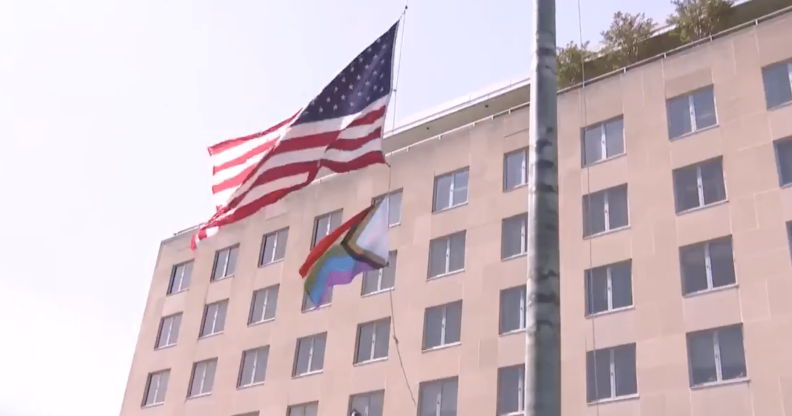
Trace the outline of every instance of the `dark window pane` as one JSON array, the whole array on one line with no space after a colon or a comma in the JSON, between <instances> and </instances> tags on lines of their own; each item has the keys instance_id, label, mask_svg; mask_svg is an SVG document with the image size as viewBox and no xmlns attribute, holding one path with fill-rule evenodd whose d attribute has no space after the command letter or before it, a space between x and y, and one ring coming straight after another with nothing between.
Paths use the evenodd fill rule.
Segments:
<instances>
[{"instance_id":1,"label":"dark window pane","mask_svg":"<svg viewBox=\"0 0 792 416\"><path fill-rule=\"evenodd\" d=\"M288 239L288 233L289 233L288 229L278 231L277 240L277 244L276 249L274 255L274 260L280 260L284 258Z\"/></svg>"},{"instance_id":2,"label":"dark window pane","mask_svg":"<svg viewBox=\"0 0 792 416\"><path fill-rule=\"evenodd\" d=\"M396 251L391 251L389 254L388 266L385 267L382 271L382 276L380 285L379 290L392 289L395 285L395 276L396 272L397 260L398 256Z\"/></svg>"},{"instance_id":3,"label":"dark window pane","mask_svg":"<svg viewBox=\"0 0 792 416\"><path fill-rule=\"evenodd\" d=\"M497 403L498 415L504 415L514 413L523 410L520 405L522 392L522 387L524 379L524 367L520 366L514 366L512 367L502 368L498 370Z\"/></svg>"},{"instance_id":4,"label":"dark window pane","mask_svg":"<svg viewBox=\"0 0 792 416\"><path fill-rule=\"evenodd\" d=\"M419 416L437 416L437 411L440 406L440 399L442 388L442 384L439 382L430 382L428 383L421 383L419 390Z\"/></svg>"},{"instance_id":5,"label":"dark window pane","mask_svg":"<svg viewBox=\"0 0 792 416\"><path fill-rule=\"evenodd\" d=\"M696 122L696 129L698 130L715 125L717 121L714 100L714 91L712 87L708 87L708 88L698 91L692 95Z\"/></svg>"},{"instance_id":6,"label":"dark window pane","mask_svg":"<svg viewBox=\"0 0 792 416\"><path fill-rule=\"evenodd\" d=\"M309 363L311 351L311 338L309 337L298 340L297 353L297 362L296 362L294 375L300 375L309 372Z\"/></svg>"},{"instance_id":7,"label":"dark window pane","mask_svg":"<svg viewBox=\"0 0 792 416\"><path fill-rule=\"evenodd\" d=\"M463 270L465 262L465 253L466 233L462 232L463 233L457 233L450 236L450 247L449 272Z\"/></svg>"},{"instance_id":8,"label":"dark window pane","mask_svg":"<svg viewBox=\"0 0 792 416\"><path fill-rule=\"evenodd\" d=\"M762 69L764 87L767 105L769 109L792 101L792 86L790 82L788 63L785 62Z\"/></svg>"},{"instance_id":9,"label":"dark window pane","mask_svg":"<svg viewBox=\"0 0 792 416\"><path fill-rule=\"evenodd\" d=\"M728 380L747 377L742 331L741 325L734 326L725 328L718 331L718 341L719 343L722 380Z\"/></svg>"},{"instance_id":10,"label":"dark window pane","mask_svg":"<svg viewBox=\"0 0 792 416\"><path fill-rule=\"evenodd\" d=\"M598 192L583 196L583 214L585 235L588 236L602 232L606 230L605 217L605 196L604 192Z\"/></svg>"},{"instance_id":11,"label":"dark window pane","mask_svg":"<svg viewBox=\"0 0 792 416\"><path fill-rule=\"evenodd\" d=\"M455 302L446 306L445 343L446 344L450 344L460 342L461 334L461 326L462 302Z\"/></svg>"},{"instance_id":12,"label":"dark window pane","mask_svg":"<svg viewBox=\"0 0 792 416\"><path fill-rule=\"evenodd\" d=\"M696 245L688 246L680 248L680 256L681 270L683 282L684 293L688 294L708 289L706 264L704 247L701 243Z\"/></svg>"},{"instance_id":13,"label":"dark window pane","mask_svg":"<svg viewBox=\"0 0 792 416\"><path fill-rule=\"evenodd\" d=\"M443 317L443 311L442 307L427 308L425 313L424 336L424 350L442 345L441 344Z\"/></svg>"},{"instance_id":14,"label":"dark window pane","mask_svg":"<svg viewBox=\"0 0 792 416\"><path fill-rule=\"evenodd\" d=\"M621 186L607 190L608 200L609 229L611 230L626 226L629 224L628 213L628 209L627 186Z\"/></svg>"},{"instance_id":15,"label":"dark window pane","mask_svg":"<svg viewBox=\"0 0 792 416\"><path fill-rule=\"evenodd\" d=\"M683 96L669 100L667 104L667 110L669 137L671 139L679 137L692 131L689 103L689 96Z\"/></svg>"},{"instance_id":16,"label":"dark window pane","mask_svg":"<svg viewBox=\"0 0 792 416\"><path fill-rule=\"evenodd\" d=\"M616 393L615 396L622 396L636 394L637 390L636 361L636 348L635 344L620 346L613 349L614 358L615 380Z\"/></svg>"},{"instance_id":17,"label":"dark window pane","mask_svg":"<svg viewBox=\"0 0 792 416\"><path fill-rule=\"evenodd\" d=\"M709 243L709 249L713 287L720 287L734 284L736 280L735 275L731 239L722 239L713 241Z\"/></svg>"},{"instance_id":18,"label":"dark window pane","mask_svg":"<svg viewBox=\"0 0 792 416\"><path fill-rule=\"evenodd\" d=\"M777 157L778 169L780 176L780 183L782 186L792 183L792 139L784 139L775 143Z\"/></svg>"},{"instance_id":19,"label":"dark window pane","mask_svg":"<svg viewBox=\"0 0 792 416\"><path fill-rule=\"evenodd\" d=\"M701 332L688 335L688 343L691 379L691 385L696 385L713 382L717 381L717 373L714 352L713 337L711 332Z\"/></svg>"},{"instance_id":20,"label":"dark window pane","mask_svg":"<svg viewBox=\"0 0 792 416\"><path fill-rule=\"evenodd\" d=\"M274 261L275 250L277 243L277 234L272 234L264 237L264 251L263 251L261 264L264 265L268 264Z\"/></svg>"},{"instance_id":21,"label":"dark window pane","mask_svg":"<svg viewBox=\"0 0 792 416\"><path fill-rule=\"evenodd\" d=\"M461 204L467 202L468 198L468 169L455 173L454 176L453 205Z\"/></svg>"},{"instance_id":22,"label":"dark window pane","mask_svg":"<svg viewBox=\"0 0 792 416\"><path fill-rule=\"evenodd\" d=\"M696 166L692 166L678 169L673 172L676 204L676 211L677 213L700 206L698 182L698 172Z\"/></svg>"},{"instance_id":23,"label":"dark window pane","mask_svg":"<svg viewBox=\"0 0 792 416\"><path fill-rule=\"evenodd\" d=\"M447 272L446 266L448 245L449 243L448 237L434 239L430 242L429 277L433 277L441 275Z\"/></svg>"},{"instance_id":24,"label":"dark window pane","mask_svg":"<svg viewBox=\"0 0 792 416\"><path fill-rule=\"evenodd\" d=\"M507 258L524 253L524 250L526 238L526 231L525 227L526 219L526 215L521 215L503 220L502 225L502 258Z\"/></svg>"},{"instance_id":25,"label":"dark window pane","mask_svg":"<svg viewBox=\"0 0 792 416\"><path fill-rule=\"evenodd\" d=\"M621 308L633 305L632 304L631 271L631 262L625 262L612 265L610 269L611 277L611 288L612 304L613 308Z\"/></svg>"},{"instance_id":26,"label":"dark window pane","mask_svg":"<svg viewBox=\"0 0 792 416\"><path fill-rule=\"evenodd\" d=\"M433 211L439 211L451 206L451 196L450 192L453 179L453 175L445 175L437 178L435 185Z\"/></svg>"},{"instance_id":27,"label":"dark window pane","mask_svg":"<svg viewBox=\"0 0 792 416\"><path fill-rule=\"evenodd\" d=\"M525 312L523 308L525 296L525 291L524 287L518 287L501 291L500 320L500 334L518 330L523 328L523 316Z\"/></svg>"},{"instance_id":28,"label":"dark window pane","mask_svg":"<svg viewBox=\"0 0 792 416\"><path fill-rule=\"evenodd\" d=\"M455 416L457 408L458 385L456 379L443 382L441 395L440 416Z\"/></svg>"},{"instance_id":29,"label":"dark window pane","mask_svg":"<svg viewBox=\"0 0 792 416\"><path fill-rule=\"evenodd\" d=\"M314 336L313 353L311 364L311 371L319 371L323 369L324 358L326 343L326 334L322 334L320 335Z\"/></svg>"},{"instance_id":30,"label":"dark window pane","mask_svg":"<svg viewBox=\"0 0 792 416\"><path fill-rule=\"evenodd\" d=\"M608 304L608 292L607 271L607 267L599 267L586 272L586 295L587 313L590 314L600 313L609 309Z\"/></svg>"},{"instance_id":31,"label":"dark window pane","mask_svg":"<svg viewBox=\"0 0 792 416\"><path fill-rule=\"evenodd\" d=\"M525 158L526 152L523 150L515 152L506 155L505 160L504 174L505 182L504 186L507 191L525 183L526 162Z\"/></svg>"},{"instance_id":32,"label":"dark window pane","mask_svg":"<svg viewBox=\"0 0 792 416\"><path fill-rule=\"evenodd\" d=\"M373 324L365 324L360 326L359 333L357 353L356 362L358 363L367 361L372 359L372 343L375 329Z\"/></svg>"},{"instance_id":33,"label":"dark window pane","mask_svg":"<svg viewBox=\"0 0 792 416\"><path fill-rule=\"evenodd\" d=\"M217 280L222 278L225 276L225 272L228 261L228 255L229 253L227 249L223 250L217 252L212 278L213 280Z\"/></svg>"},{"instance_id":34,"label":"dark window pane","mask_svg":"<svg viewBox=\"0 0 792 416\"><path fill-rule=\"evenodd\" d=\"M700 166L704 199L704 205L722 201L726 199L726 193L722 167L722 163L720 159L715 160L703 163Z\"/></svg>"},{"instance_id":35,"label":"dark window pane","mask_svg":"<svg viewBox=\"0 0 792 416\"><path fill-rule=\"evenodd\" d=\"M390 204L388 209L389 221L389 225L394 225L400 223L401 217L401 210L402 192L396 192L387 197L387 201Z\"/></svg>"},{"instance_id":36,"label":"dark window pane","mask_svg":"<svg viewBox=\"0 0 792 416\"><path fill-rule=\"evenodd\" d=\"M598 125L596 126L585 130L583 139L584 145L584 167L603 159L606 156L602 154L602 125Z\"/></svg>"},{"instance_id":37,"label":"dark window pane","mask_svg":"<svg viewBox=\"0 0 792 416\"><path fill-rule=\"evenodd\" d=\"M606 137L606 145L607 157L611 157L625 153L624 152L624 121L622 117L609 122L604 125Z\"/></svg>"},{"instance_id":38,"label":"dark window pane","mask_svg":"<svg viewBox=\"0 0 792 416\"><path fill-rule=\"evenodd\" d=\"M388 357L390 320L384 320L376 323L375 333L376 335L374 349L374 359Z\"/></svg>"}]
</instances>

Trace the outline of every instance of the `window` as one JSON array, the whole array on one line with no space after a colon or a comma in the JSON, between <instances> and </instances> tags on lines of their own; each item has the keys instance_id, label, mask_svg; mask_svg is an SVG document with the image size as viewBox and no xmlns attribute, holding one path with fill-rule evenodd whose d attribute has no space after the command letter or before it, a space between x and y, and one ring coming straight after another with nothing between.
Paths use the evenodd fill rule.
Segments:
<instances>
[{"instance_id":1,"label":"window","mask_svg":"<svg viewBox=\"0 0 792 416\"><path fill-rule=\"evenodd\" d=\"M763 68L762 73L766 99L768 109L792 102L792 61L787 61Z\"/></svg>"},{"instance_id":2,"label":"window","mask_svg":"<svg viewBox=\"0 0 792 416\"><path fill-rule=\"evenodd\" d=\"M628 205L627 184L592 193L584 196L583 198L584 237L592 236L603 232L625 227L629 225Z\"/></svg>"},{"instance_id":3,"label":"window","mask_svg":"<svg viewBox=\"0 0 792 416\"><path fill-rule=\"evenodd\" d=\"M265 235L263 238L261 256L259 264L261 266L267 265L284 259L289 229L285 228Z\"/></svg>"},{"instance_id":4,"label":"window","mask_svg":"<svg viewBox=\"0 0 792 416\"><path fill-rule=\"evenodd\" d=\"M330 305L332 301L333 291L333 285L326 288L325 294L321 301L319 305L314 305L312 301L308 296L307 293L303 292L302 312L308 312L317 308Z\"/></svg>"},{"instance_id":5,"label":"window","mask_svg":"<svg viewBox=\"0 0 792 416\"><path fill-rule=\"evenodd\" d=\"M204 337L221 333L223 332L227 309L228 304L228 300L224 300L222 301L206 305L205 309L200 333L200 337Z\"/></svg>"},{"instance_id":6,"label":"window","mask_svg":"<svg viewBox=\"0 0 792 416\"><path fill-rule=\"evenodd\" d=\"M397 259L397 252L392 250L389 254L388 265L384 268L376 270L371 270L364 273L362 286L361 295L367 295L389 290L394 288L395 283L395 279Z\"/></svg>"},{"instance_id":7,"label":"window","mask_svg":"<svg viewBox=\"0 0 792 416\"><path fill-rule=\"evenodd\" d=\"M528 149L522 149L511 152L504 155L504 191L514 189L527 183L527 175Z\"/></svg>"},{"instance_id":8,"label":"window","mask_svg":"<svg viewBox=\"0 0 792 416\"><path fill-rule=\"evenodd\" d=\"M211 359L195 363L193 367L193 371L191 379L188 397L195 397L210 394L212 391L215 375L217 363L217 359Z\"/></svg>"},{"instance_id":9,"label":"window","mask_svg":"<svg viewBox=\"0 0 792 416\"><path fill-rule=\"evenodd\" d=\"M352 412L357 412L362 416L383 416L384 395L384 391L375 391L377 392L372 392L357 394L350 397L350 406L348 414L352 415Z\"/></svg>"},{"instance_id":10,"label":"window","mask_svg":"<svg viewBox=\"0 0 792 416\"><path fill-rule=\"evenodd\" d=\"M187 262L173 266L170 280L167 292L168 295L175 294L186 290L190 287L191 276L193 265L193 261Z\"/></svg>"},{"instance_id":11,"label":"window","mask_svg":"<svg viewBox=\"0 0 792 416\"><path fill-rule=\"evenodd\" d=\"M457 412L458 380L455 376L454 378L420 383L419 388L419 409L418 416L456 416Z\"/></svg>"},{"instance_id":12,"label":"window","mask_svg":"<svg viewBox=\"0 0 792 416\"><path fill-rule=\"evenodd\" d=\"M176 345L178 338L182 315L181 313L178 313L162 318L160 325L156 343L156 348L161 348Z\"/></svg>"},{"instance_id":13,"label":"window","mask_svg":"<svg viewBox=\"0 0 792 416\"><path fill-rule=\"evenodd\" d=\"M425 309L425 315L423 341L423 350L427 350L460 342L461 334L461 324L462 300L450 303L432 307Z\"/></svg>"},{"instance_id":14,"label":"window","mask_svg":"<svg viewBox=\"0 0 792 416\"><path fill-rule=\"evenodd\" d=\"M526 325L525 321L526 307L526 290L525 286L512 287L514 288L505 289L500 292L500 334L504 334L520 330L525 329Z\"/></svg>"},{"instance_id":15,"label":"window","mask_svg":"<svg viewBox=\"0 0 792 416\"><path fill-rule=\"evenodd\" d=\"M714 98L713 86L709 86L692 93L670 99L667 102L669 139L674 139L699 130L716 125L717 119Z\"/></svg>"},{"instance_id":16,"label":"window","mask_svg":"<svg viewBox=\"0 0 792 416\"><path fill-rule=\"evenodd\" d=\"M341 209L333 212L316 217L314 224L314 230L311 247L313 247L326 236L330 234L334 230L341 225L343 212Z\"/></svg>"},{"instance_id":17,"label":"window","mask_svg":"<svg viewBox=\"0 0 792 416\"><path fill-rule=\"evenodd\" d=\"M690 373L690 385L695 386L743 378L747 377L747 373L743 340L742 324L695 332L687 334L687 343Z\"/></svg>"},{"instance_id":18,"label":"window","mask_svg":"<svg viewBox=\"0 0 792 416\"><path fill-rule=\"evenodd\" d=\"M587 399L589 403L609 399L637 394L636 357L636 343L624 345L587 352L586 358L587 386Z\"/></svg>"},{"instance_id":19,"label":"window","mask_svg":"<svg viewBox=\"0 0 792 416\"><path fill-rule=\"evenodd\" d=\"M590 166L595 163L624 153L624 121L622 117L614 119L585 128L582 135L582 167Z\"/></svg>"},{"instance_id":20,"label":"window","mask_svg":"<svg viewBox=\"0 0 792 416\"><path fill-rule=\"evenodd\" d=\"M223 249L216 252L214 266L213 268L212 281L220 280L234 275L236 266L239 247L238 245Z\"/></svg>"},{"instance_id":21,"label":"window","mask_svg":"<svg viewBox=\"0 0 792 416\"><path fill-rule=\"evenodd\" d=\"M355 359L355 364L381 359L387 358L388 354L390 329L390 318L374 321L358 325L357 345Z\"/></svg>"},{"instance_id":22,"label":"window","mask_svg":"<svg viewBox=\"0 0 792 416\"><path fill-rule=\"evenodd\" d=\"M147 378L143 403L143 407L163 404L165 399L169 378L170 370L164 370L158 372L150 373Z\"/></svg>"},{"instance_id":23,"label":"window","mask_svg":"<svg viewBox=\"0 0 792 416\"><path fill-rule=\"evenodd\" d=\"M780 186L786 186L792 183L792 137L775 141L774 144L778 168Z\"/></svg>"},{"instance_id":24,"label":"window","mask_svg":"<svg viewBox=\"0 0 792 416\"><path fill-rule=\"evenodd\" d=\"M264 382L265 380L267 365L269 350L269 346L248 350L243 352L239 378L237 385L239 387L243 387L250 386Z\"/></svg>"},{"instance_id":25,"label":"window","mask_svg":"<svg viewBox=\"0 0 792 416\"><path fill-rule=\"evenodd\" d=\"M389 225L392 226L399 224L401 220L401 213L402 193L401 189L390 193L389 195L386 195L375 198L373 202L377 203L381 201L385 204L390 204L388 207Z\"/></svg>"},{"instance_id":26,"label":"window","mask_svg":"<svg viewBox=\"0 0 792 416\"><path fill-rule=\"evenodd\" d=\"M722 163L722 158L718 157L701 163L680 168L673 171L673 177L675 194L676 212L680 213L692 209L705 206L725 200L726 194Z\"/></svg>"},{"instance_id":27,"label":"window","mask_svg":"<svg viewBox=\"0 0 792 416\"><path fill-rule=\"evenodd\" d=\"M267 321L274 319L276 311L279 291L279 285L275 285L269 287L257 290L253 293L250 313L248 321L248 325L250 325Z\"/></svg>"},{"instance_id":28,"label":"window","mask_svg":"<svg viewBox=\"0 0 792 416\"><path fill-rule=\"evenodd\" d=\"M318 410L318 402L313 402L311 403L301 404L297 405L289 406L288 411L288 416L317 416Z\"/></svg>"},{"instance_id":29,"label":"window","mask_svg":"<svg viewBox=\"0 0 792 416\"><path fill-rule=\"evenodd\" d=\"M302 338L297 340L297 354L294 367L293 376L297 376L309 374L322 371L323 367L327 333L322 333Z\"/></svg>"},{"instance_id":30,"label":"window","mask_svg":"<svg viewBox=\"0 0 792 416\"><path fill-rule=\"evenodd\" d=\"M434 188L434 195L433 212L437 212L466 203L468 200L468 168L436 177Z\"/></svg>"},{"instance_id":31,"label":"window","mask_svg":"<svg viewBox=\"0 0 792 416\"><path fill-rule=\"evenodd\" d=\"M257 411L253 411L255 412L251 412L242 414L234 415L237 416L259 416L259 412Z\"/></svg>"},{"instance_id":32,"label":"window","mask_svg":"<svg viewBox=\"0 0 792 416\"><path fill-rule=\"evenodd\" d=\"M608 311L616 310L633 305L631 281L631 261L626 261L604 266L598 267L591 269L585 271L586 315L589 316Z\"/></svg>"},{"instance_id":33,"label":"window","mask_svg":"<svg viewBox=\"0 0 792 416\"><path fill-rule=\"evenodd\" d=\"M683 284L683 294L690 294L710 290L735 284L736 280L733 260L731 236L686 246L680 248L680 265Z\"/></svg>"},{"instance_id":34,"label":"window","mask_svg":"<svg viewBox=\"0 0 792 416\"><path fill-rule=\"evenodd\" d=\"M446 236L435 239L430 242L429 265L429 274L428 278L438 277L453 272L464 270L465 252L466 232L462 231Z\"/></svg>"},{"instance_id":35,"label":"window","mask_svg":"<svg viewBox=\"0 0 792 416\"><path fill-rule=\"evenodd\" d=\"M506 259L526 253L527 249L527 214L523 214L507 218L502 221L502 259Z\"/></svg>"},{"instance_id":36,"label":"window","mask_svg":"<svg viewBox=\"0 0 792 416\"><path fill-rule=\"evenodd\" d=\"M508 367L498 369L497 401L497 411L499 416L523 413L525 409L524 404L524 395L525 369L524 365L519 365Z\"/></svg>"}]
</instances>

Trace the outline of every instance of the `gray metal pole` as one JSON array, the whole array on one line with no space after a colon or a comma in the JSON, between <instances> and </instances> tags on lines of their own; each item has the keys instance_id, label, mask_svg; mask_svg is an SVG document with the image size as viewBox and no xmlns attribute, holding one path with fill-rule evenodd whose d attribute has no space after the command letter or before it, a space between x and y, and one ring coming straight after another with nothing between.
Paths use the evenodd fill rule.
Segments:
<instances>
[{"instance_id":1,"label":"gray metal pole","mask_svg":"<svg viewBox=\"0 0 792 416\"><path fill-rule=\"evenodd\" d=\"M530 96L529 155L528 176L529 186L527 236L528 271L527 276L525 398L525 416L561 416L561 411L559 255L557 109L555 0L534 0L534 31Z\"/></svg>"}]
</instances>

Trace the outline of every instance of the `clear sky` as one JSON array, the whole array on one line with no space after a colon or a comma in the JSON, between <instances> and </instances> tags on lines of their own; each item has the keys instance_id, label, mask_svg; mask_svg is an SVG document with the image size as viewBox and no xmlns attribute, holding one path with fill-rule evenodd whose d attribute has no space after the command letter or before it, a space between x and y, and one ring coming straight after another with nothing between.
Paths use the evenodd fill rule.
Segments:
<instances>
[{"instance_id":1,"label":"clear sky","mask_svg":"<svg viewBox=\"0 0 792 416\"><path fill-rule=\"evenodd\" d=\"M0 184L2 191L0 245L0 416L107 416L118 415L160 239L207 219L211 212L207 145L254 132L285 118L307 102L366 45L392 25L404 8L404 0L124 0L1 0L0 9ZM411 0L407 18L397 105L399 119L502 81L523 78L529 70L532 0ZM661 21L673 10L669 0L583 0L583 37L597 44L614 11L641 12ZM558 44L578 39L578 17L575 0L558 0Z\"/></svg>"}]
</instances>

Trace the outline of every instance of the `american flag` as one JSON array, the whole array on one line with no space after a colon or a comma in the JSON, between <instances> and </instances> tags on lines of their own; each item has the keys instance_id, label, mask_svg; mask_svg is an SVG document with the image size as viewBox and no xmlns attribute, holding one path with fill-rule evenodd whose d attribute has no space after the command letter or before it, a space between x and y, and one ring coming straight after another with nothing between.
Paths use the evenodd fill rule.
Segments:
<instances>
[{"instance_id":1,"label":"american flag","mask_svg":"<svg viewBox=\"0 0 792 416\"><path fill-rule=\"evenodd\" d=\"M293 116L260 133L219 143L208 148L213 168L213 196L216 212L193 237L191 247L195 249L198 242L218 232L222 227L242 220L289 194L310 184L323 168L338 173L348 172L385 161L381 145L384 122L391 93L394 47L398 26L398 22L363 51L327 85L317 97Z\"/></svg>"}]
</instances>

